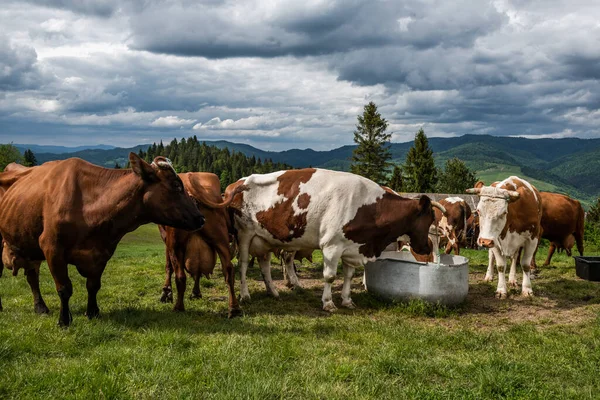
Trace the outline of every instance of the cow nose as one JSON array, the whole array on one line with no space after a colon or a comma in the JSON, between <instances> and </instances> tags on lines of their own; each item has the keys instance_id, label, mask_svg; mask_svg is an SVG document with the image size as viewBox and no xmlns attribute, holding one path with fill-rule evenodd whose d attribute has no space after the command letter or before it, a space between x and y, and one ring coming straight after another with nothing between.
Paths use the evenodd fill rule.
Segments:
<instances>
[{"instance_id":1,"label":"cow nose","mask_svg":"<svg viewBox=\"0 0 600 400\"><path fill-rule=\"evenodd\" d=\"M479 245L487 248L491 248L494 247L494 241L491 239L479 239Z\"/></svg>"}]
</instances>

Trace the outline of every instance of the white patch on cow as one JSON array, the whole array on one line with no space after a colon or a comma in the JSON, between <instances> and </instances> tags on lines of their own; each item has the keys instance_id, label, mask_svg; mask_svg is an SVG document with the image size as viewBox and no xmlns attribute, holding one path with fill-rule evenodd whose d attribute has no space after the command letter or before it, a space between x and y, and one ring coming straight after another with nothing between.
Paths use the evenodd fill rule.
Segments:
<instances>
[{"instance_id":1,"label":"white patch on cow","mask_svg":"<svg viewBox=\"0 0 600 400\"><path fill-rule=\"evenodd\" d=\"M157 168L164 169L170 169L174 171L175 173L175 170L173 166L171 161L167 158L165 158L165 161L161 161L163 160L156 162L154 161L150 164Z\"/></svg>"},{"instance_id":2,"label":"white patch on cow","mask_svg":"<svg viewBox=\"0 0 600 400\"><path fill-rule=\"evenodd\" d=\"M480 229L479 240L484 239L488 239L496 242L506 223L508 210L508 201L501 196L496 196L492 197L482 195L477 208L479 215Z\"/></svg>"},{"instance_id":3,"label":"white patch on cow","mask_svg":"<svg viewBox=\"0 0 600 400\"><path fill-rule=\"evenodd\" d=\"M516 181L522 183L534 196L535 200L538 201L538 198L535 190L531 184L527 181L515 176L511 176L498 184L499 187L507 185L512 185L513 189L511 190L517 190L518 188L517 183L514 182Z\"/></svg>"},{"instance_id":4,"label":"white patch on cow","mask_svg":"<svg viewBox=\"0 0 600 400\"><path fill-rule=\"evenodd\" d=\"M456 203L463 202L463 199L459 197L449 197L444 200L448 202L448 203L452 203L452 204Z\"/></svg>"}]
</instances>

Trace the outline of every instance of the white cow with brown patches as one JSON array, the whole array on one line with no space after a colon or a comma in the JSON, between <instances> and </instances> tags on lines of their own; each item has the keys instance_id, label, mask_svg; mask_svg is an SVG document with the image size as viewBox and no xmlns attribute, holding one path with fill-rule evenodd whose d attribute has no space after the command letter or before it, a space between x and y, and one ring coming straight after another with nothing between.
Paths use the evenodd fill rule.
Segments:
<instances>
[{"instance_id":1,"label":"white cow with brown patches","mask_svg":"<svg viewBox=\"0 0 600 400\"><path fill-rule=\"evenodd\" d=\"M446 238L448 242L444 253L449 254L453 249L456 255L460 255L460 242L466 235L467 220L471 217L471 209L465 200L459 197L448 197L448 198L440 200L440 204L446 209L446 213L443 213L439 210L435 210L436 221L438 221L439 229L441 236Z\"/></svg>"},{"instance_id":2,"label":"white cow with brown patches","mask_svg":"<svg viewBox=\"0 0 600 400\"><path fill-rule=\"evenodd\" d=\"M478 245L489 248L492 252L497 265L498 273L498 284L496 294L499 298L507 298L507 288L505 279L506 257L513 257L518 253L519 248L523 247L523 257L522 268L523 272L522 295L527 297L533 295L530 278L530 263L536 249L541 233L541 226L542 206L540 193L528 182L515 176L511 176L503 181L495 183L490 186L485 186L479 181L475 188L466 190L470 193L477 193L480 197L477 209L479 215L480 231L478 241ZM490 257L490 266L493 261Z\"/></svg>"},{"instance_id":3,"label":"white cow with brown patches","mask_svg":"<svg viewBox=\"0 0 600 400\"><path fill-rule=\"evenodd\" d=\"M323 253L324 273L323 309L329 311L337 309L332 300L331 285L335 278L339 260L343 263L344 280L342 292L342 306L353 308L350 286L355 268L380 255L387 245L403 234L407 234L415 251L424 254L431 252L427 234L434 217L432 206L437 204L424 195L419 200L411 200L386 191L374 182L354 174L320 169L307 169L283 171L261 175L252 175L228 186L226 194L243 184L247 189L242 193L237 194L231 204L239 249L242 300L250 298L246 278L249 254L262 256L277 248L289 251L321 249ZM260 264L267 291L277 297L277 291L272 283L269 257L262 257Z\"/></svg>"}]
</instances>

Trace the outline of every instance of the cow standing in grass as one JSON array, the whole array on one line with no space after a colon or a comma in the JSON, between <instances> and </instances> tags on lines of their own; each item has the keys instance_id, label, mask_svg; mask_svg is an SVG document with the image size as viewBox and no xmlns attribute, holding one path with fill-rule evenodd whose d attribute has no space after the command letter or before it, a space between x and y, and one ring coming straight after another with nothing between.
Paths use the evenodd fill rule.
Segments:
<instances>
[{"instance_id":1,"label":"cow standing in grass","mask_svg":"<svg viewBox=\"0 0 600 400\"><path fill-rule=\"evenodd\" d=\"M417 200L410 200L386 191L374 182L354 174L320 169L309 168L297 170L282 171L261 175L252 175L229 186L226 194L240 185L245 185L247 190L236 195L231 205L234 210L234 219L239 249L242 299L250 299L246 278L249 254L260 257L277 248L290 251L321 249L323 253L324 273L323 309L330 312L336 309L332 297L331 286L336 276L338 261L342 260L344 279L342 294L342 307L354 308L350 295L350 284L355 268L379 256L386 246L405 233L409 236L414 250L424 254L431 253L427 232L435 217L431 201L426 195ZM270 261L267 257L260 265L268 290L276 297L278 292L272 283L270 269Z\"/></svg>"},{"instance_id":2,"label":"cow standing in grass","mask_svg":"<svg viewBox=\"0 0 600 400\"><path fill-rule=\"evenodd\" d=\"M145 223L152 222L190 230L200 229L204 223L204 218L191 198L185 191L181 180L175 172L169 160L163 157L155 157L153 164L148 164L134 153L130 153L129 158L132 169L109 169L96 166L77 158L49 162L33 168L6 191L0 203L0 231L4 245L3 260L11 263L6 267L17 268L22 267L27 271L46 259L61 302L59 321L60 326L69 326L72 318L69 308L69 301L73 291L72 284L68 276L68 264L75 265L80 274L87 278L88 301L86 313L89 319L98 316L99 312L96 297L101 285L101 276L122 237Z\"/></svg>"},{"instance_id":3,"label":"cow standing in grass","mask_svg":"<svg viewBox=\"0 0 600 400\"><path fill-rule=\"evenodd\" d=\"M202 230L194 232L163 226L159 226L163 240L166 245L166 278L161 299L164 302L172 300L171 276L174 272L176 277L177 297L174 307L174 311L184 311L184 294L186 286L186 269L194 280L194 287L192 293L192 299L201 297L199 285L201 275L208 277L212 273L215 266L215 253L219 255L225 280L228 286L229 298L229 318L242 314L234 291L234 271L229 243L229 236L231 229L231 221L226 208L237 192L232 192L223 200L221 196L221 188L219 179L214 173L198 172L179 174L184 186L193 198L203 200L197 202L199 208L205 217L206 223ZM244 187L238 187L239 192Z\"/></svg>"},{"instance_id":4,"label":"cow standing in grass","mask_svg":"<svg viewBox=\"0 0 600 400\"><path fill-rule=\"evenodd\" d=\"M496 294L499 298L507 298L507 287L505 277L506 257L515 256L521 247L523 248L523 260L522 267L523 271L522 296L533 296L530 278L530 264L540 238L542 209L541 196L537 189L526 181L515 176L511 176L503 181L495 183L490 186L485 186L479 181L475 188L467 189L467 193L475 193L481 197L477 207L480 224L480 232L477 244L492 250L498 269L498 284ZM509 283L513 284L517 281L514 276L509 276Z\"/></svg>"}]
</instances>

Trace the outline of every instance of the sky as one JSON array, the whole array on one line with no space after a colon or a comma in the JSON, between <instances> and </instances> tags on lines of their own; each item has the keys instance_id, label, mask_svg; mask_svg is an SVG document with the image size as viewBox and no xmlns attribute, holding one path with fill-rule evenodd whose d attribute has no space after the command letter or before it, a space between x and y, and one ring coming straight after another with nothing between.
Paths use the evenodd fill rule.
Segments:
<instances>
[{"instance_id":1,"label":"sky","mask_svg":"<svg viewBox=\"0 0 600 400\"><path fill-rule=\"evenodd\" d=\"M325 150L353 143L353 130L365 104L373 100L387 122L394 142L410 141L421 127L429 137L449 137L474 134L536 138L600 138L600 1L520 0L414 0L265 1L191 0L3 0L0 9L0 142L73 146L103 144L125 147L196 135L199 139L243 142L266 150L305 148Z\"/></svg>"}]
</instances>

